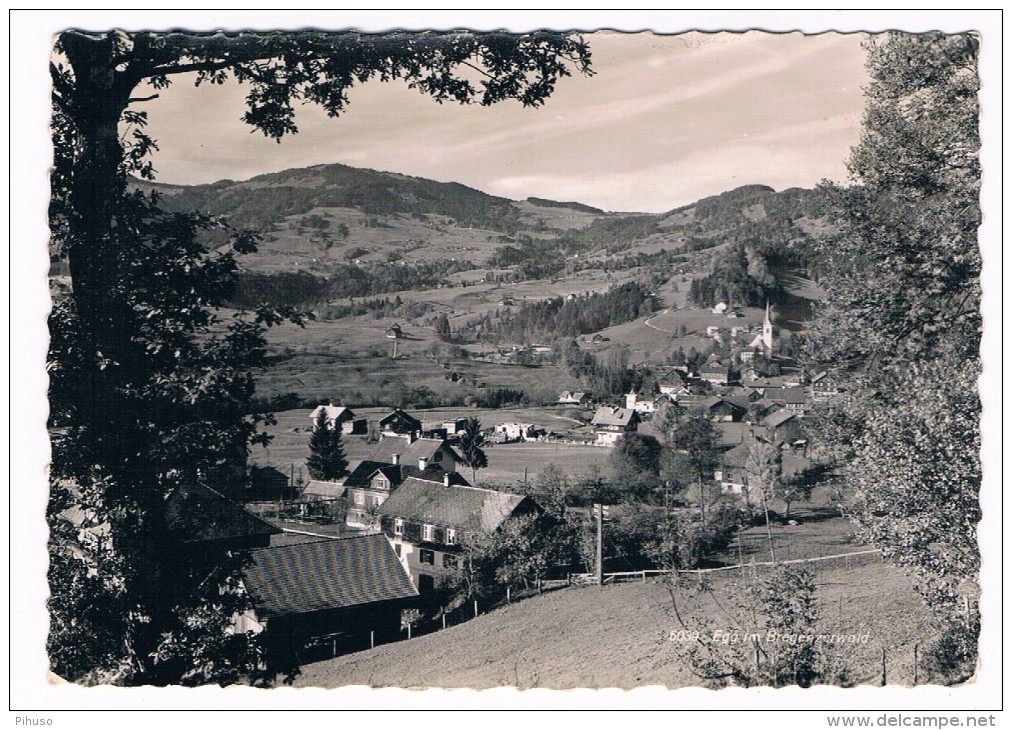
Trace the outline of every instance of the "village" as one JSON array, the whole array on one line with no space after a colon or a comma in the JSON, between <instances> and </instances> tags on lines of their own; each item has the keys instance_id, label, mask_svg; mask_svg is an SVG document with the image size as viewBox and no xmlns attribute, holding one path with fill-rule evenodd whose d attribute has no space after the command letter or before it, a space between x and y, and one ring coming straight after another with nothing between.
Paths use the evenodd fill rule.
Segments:
<instances>
[{"instance_id":1,"label":"village","mask_svg":"<svg viewBox=\"0 0 1012 730\"><path fill-rule=\"evenodd\" d=\"M525 486L553 458L531 449L551 445L556 454L591 454L592 473L609 464L609 456L634 440L657 444L666 440L665 430L688 421L705 422L713 431L713 459L703 480L712 491L710 511L719 503L752 515L771 493L763 469L776 468L776 478L787 480L813 472L806 420L811 408L837 394L827 373L808 374L775 354L776 330L768 304L761 328L707 332L717 342L730 336L731 358L711 356L694 371L687 366L665 367L648 392L630 392L618 403L593 402L587 391L566 390L541 410L571 413L555 427L515 420L482 425L473 416L426 422L403 409L359 411L333 403L287 414L304 422L291 428L312 464L312 438L329 436L340 444L339 475L309 466L310 474L255 464L246 465L252 487L228 497L198 483L173 495L173 518L183 540L209 569L214 556L249 549L250 560L242 569L243 590L251 603L234 618L234 631L264 633L270 662L295 666L400 640L476 616L504 602L472 591L463 602L458 587L472 544L512 529L530 529L547 515L543 496ZM589 561L546 562L535 581L537 594L547 587L594 584L609 563L610 548ZM510 449L523 470L523 484L476 482L475 475ZM570 514L592 533L594 518L580 498L570 498ZM527 580L503 586L507 602L533 586ZM620 466L609 478L620 493L626 476ZM87 515L72 509L64 517L80 528ZM758 371L757 365L776 361L777 376ZM665 492L664 511L677 509ZM713 313L723 315L727 306L719 302ZM616 508L615 499L594 509ZM664 567L640 562L641 569ZM677 507L690 514L687 501Z\"/></svg>"}]
</instances>

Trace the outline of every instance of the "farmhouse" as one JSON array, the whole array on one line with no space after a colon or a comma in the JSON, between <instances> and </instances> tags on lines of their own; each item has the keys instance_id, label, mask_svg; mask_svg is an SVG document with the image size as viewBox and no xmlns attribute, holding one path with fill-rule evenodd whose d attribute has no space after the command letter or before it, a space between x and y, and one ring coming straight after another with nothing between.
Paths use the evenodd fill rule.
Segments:
<instances>
[{"instance_id":1,"label":"farmhouse","mask_svg":"<svg viewBox=\"0 0 1012 730\"><path fill-rule=\"evenodd\" d=\"M251 562L243 570L243 586L253 600L255 608L236 620L236 631L265 632L268 662L292 659L298 662L314 658L314 645L329 650L329 655L368 648L372 643L396 638L400 629L400 611L411 606L418 594L388 541L380 533L286 545L251 551Z\"/></svg>"},{"instance_id":2,"label":"farmhouse","mask_svg":"<svg viewBox=\"0 0 1012 730\"><path fill-rule=\"evenodd\" d=\"M343 434L359 434L363 435L368 433L368 422L366 418L358 418L351 409L341 406L331 405L321 405L312 411L310 418L315 427L316 421L322 411L326 416L327 421L331 428L340 426Z\"/></svg>"},{"instance_id":3,"label":"farmhouse","mask_svg":"<svg viewBox=\"0 0 1012 730\"><path fill-rule=\"evenodd\" d=\"M807 438L799 414L786 410L779 410L770 414L763 419L763 423L766 427L771 441L781 441L791 445L794 449L803 451L807 444Z\"/></svg>"},{"instance_id":4,"label":"farmhouse","mask_svg":"<svg viewBox=\"0 0 1012 730\"><path fill-rule=\"evenodd\" d=\"M834 397L840 393L840 388L836 377L831 375L825 371L823 371L813 376L810 385L810 396L813 401L825 401Z\"/></svg>"},{"instance_id":5,"label":"farmhouse","mask_svg":"<svg viewBox=\"0 0 1012 730\"><path fill-rule=\"evenodd\" d=\"M400 409L397 409L378 421L383 436L390 435L416 437L422 432L422 422Z\"/></svg>"},{"instance_id":6,"label":"farmhouse","mask_svg":"<svg viewBox=\"0 0 1012 730\"><path fill-rule=\"evenodd\" d=\"M740 422L747 411L747 401L743 403L743 399L730 396L712 396L701 401L700 406L711 421L720 422Z\"/></svg>"},{"instance_id":7,"label":"farmhouse","mask_svg":"<svg viewBox=\"0 0 1012 730\"><path fill-rule=\"evenodd\" d=\"M407 446L402 453L392 453L387 461L382 457L360 461L344 480L348 510L346 521L349 526L363 528L374 528L377 524L378 509L407 478L417 478L439 484L466 485L467 481L456 470L456 464L462 459L444 440L420 439Z\"/></svg>"},{"instance_id":8,"label":"farmhouse","mask_svg":"<svg viewBox=\"0 0 1012 730\"><path fill-rule=\"evenodd\" d=\"M624 434L637 431L640 418L636 411L626 408L603 406L597 410L591 423L595 427L596 443L603 446L613 447Z\"/></svg>"},{"instance_id":9,"label":"farmhouse","mask_svg":"<svg viewBox=\"0 0 1012 730\"><path fill-rule=\"evenodd\" d=\"M557 402L561 405L573 405L577 406L584 405L589 399L588 394L581 391L565 391L560 394Z\"/></svg>"},{"instance_id":10,"label":"farmhouse","mask_svg":"<svg viewBox=\"0 0 1012 730\"><path fill-rule=\"evenodd\" d=\"M731 375L729 366L721 364L718 360L712 360L699 369L699 375L701 379L715 385L725 385L729 382Z\"/></svg>"},{"instance_id":11,"label":"farmhouse","mask_svg":"<svg viewBox=\"0 0 1012 730\"><path fill-rule=\"evenodd\" d=\"M231 551L251 549L269 546L271 536L281 531L203 483L189 483L174 488L166 499L166 522L173 541L201 563L211 563L217 557Z\"/></svg>"},{"instance_id":12,"label":"farmhouse","mask_svg":"<svg viewBox=\"0 0 1012 730\"><path fill-rule=\"evenodd\" d=\"M402 484L379 509L382 530L393 546L402 564L406 568L419 592L424 595L432 591L458 566L461 543L470 535L494 532L512 517L540 512L540 508L527 496L468 486L436 483L412 477Z\"/></svg>"}]
</instances>

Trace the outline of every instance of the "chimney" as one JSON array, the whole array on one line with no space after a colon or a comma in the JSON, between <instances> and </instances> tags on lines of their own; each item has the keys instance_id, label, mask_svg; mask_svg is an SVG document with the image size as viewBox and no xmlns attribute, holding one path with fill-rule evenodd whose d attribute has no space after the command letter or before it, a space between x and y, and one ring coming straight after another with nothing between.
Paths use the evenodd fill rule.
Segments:
<instances>
[{"instance_id":1,"label":"chimney","mask_svg":"<svg viewBox=\"0 0 1012 730\"><path fill-rule=\"evenodd\" d=\"M420 471L424 471L427 467L428 463L428 457L419 457L418 463L418 467Z\"/></svg>"},{"instance_id":2,"label":"chimney","mask_svg":"<svg viewBox=\"0 0 1012 730\"><path fill-rule=\"evenodd\" d=\"M400 454L398 453L394 453L396 454L392 454L392 462L395 466L400 464Z\"/></svg>"},{"instance_id":3,"label":"chimney","mask_svg":"<svg viewBox=\"0 0 1012 730\"><path fill-rule=\"evenodd\" d=\"M444 472L443 481L443 483L445 487L449 487L450 485L450 476L449 472Z\"/></svg>"}]
</instances>

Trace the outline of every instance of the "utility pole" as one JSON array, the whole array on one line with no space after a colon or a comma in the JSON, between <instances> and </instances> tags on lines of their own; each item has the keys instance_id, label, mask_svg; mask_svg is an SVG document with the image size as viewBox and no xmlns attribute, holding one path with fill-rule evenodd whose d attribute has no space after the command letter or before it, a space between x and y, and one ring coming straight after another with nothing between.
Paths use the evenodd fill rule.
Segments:
<instances>
[{"instance_id":1,"label":"utility pole","mask_svg":"<svg viewBox=\"0 0 1012 730\"><path fill-rule=\"evenodd\" d=\"M603 520L604 506L601 504L594 504L593 507L596 518L596 579L599 586L603 586L603 553L602 546Z\"/></svg>"}]
</instances>

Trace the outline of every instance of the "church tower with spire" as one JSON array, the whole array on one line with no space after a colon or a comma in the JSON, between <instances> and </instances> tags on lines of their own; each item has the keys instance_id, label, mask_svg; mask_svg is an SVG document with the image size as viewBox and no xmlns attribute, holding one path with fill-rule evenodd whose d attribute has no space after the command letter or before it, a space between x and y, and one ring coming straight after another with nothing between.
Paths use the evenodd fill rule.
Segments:
<instances>
[{"instance_id":1,"label":"church tower with spire","mask_svg":"<svg viewBox=\"0 0 1012 730\"><path fill-rule=\"evenodd\" d=\"M773 338L773 326L771 318L769 301L767 301L764 321L762 331L762 343L767 357L772 356Z\"/></svg>"}]
</instances>

